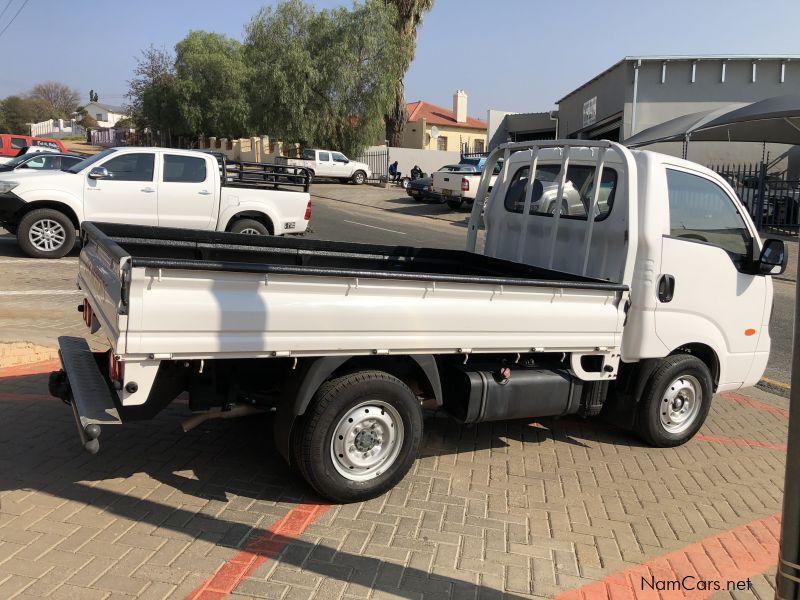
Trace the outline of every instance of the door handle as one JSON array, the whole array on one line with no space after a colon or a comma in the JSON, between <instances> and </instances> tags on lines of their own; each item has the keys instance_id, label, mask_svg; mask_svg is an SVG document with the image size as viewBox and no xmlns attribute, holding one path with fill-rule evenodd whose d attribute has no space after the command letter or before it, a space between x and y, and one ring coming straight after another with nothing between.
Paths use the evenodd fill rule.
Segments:
<instances>
[{"instance_id":1,"label":"door handle","mask_svg":"<svg viewBox=\"0 0 800 600\"><path fill-rule=\"evenodd\" d=\"M147 193L154 193L156 190L152 188L148 187L144 187L146 188L142 188L141 191Z\"/></svg>"},{"instance_id":2,"label":"door handle","mask_svg":"<svg viewBox=\"0 0 800 600\"><path fill-rule=\"evenodd\" d=\"M211 195L211 192L210 192L206 190L203 190L197 193L200 195Z\"/></svg>"},{"instance_id":3,"label":"door handle","mask_svg":"<svg viewBox=\"0 0 800 600\"><path fill-rule=\"evenodd\" d=\"M673 275L665 274L660 277L658 284L658 299L663 303L668 303L673 299L675 286L675 280Z\"/></svg>"}]
</instances>

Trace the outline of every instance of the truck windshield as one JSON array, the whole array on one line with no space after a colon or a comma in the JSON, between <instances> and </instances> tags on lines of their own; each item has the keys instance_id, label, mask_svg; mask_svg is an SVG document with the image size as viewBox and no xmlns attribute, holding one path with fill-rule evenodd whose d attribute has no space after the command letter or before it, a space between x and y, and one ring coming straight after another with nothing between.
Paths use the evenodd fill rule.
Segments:
<instances>
[{"instance_id":1,"label":"truck windshield","mask_svg":"<svg viewBox=\"0 0 800 600\"><path fill-rule=\"evenodd\" d=\"M108 156L116 151L114 148L110 148L92 156L80 161L64 171L75 174L78 173L86 168Z\"/></svg>"}]
</instances>

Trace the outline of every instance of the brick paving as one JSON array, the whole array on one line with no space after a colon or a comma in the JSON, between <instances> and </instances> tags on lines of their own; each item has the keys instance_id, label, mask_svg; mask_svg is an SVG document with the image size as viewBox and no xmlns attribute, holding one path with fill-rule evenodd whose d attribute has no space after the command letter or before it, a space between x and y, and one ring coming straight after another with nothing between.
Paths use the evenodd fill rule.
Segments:
<instances>
[{"instance_id":1,"label":"brick paving","mask_svg":"<svg viewBox=\"0 0 800 600\"><path fill-rule=\"evenodd\" d=\"M0 384L0 597L145 598L188 597L220 572L234 575L228 582L233 597L286 598L509 598L550 597L579 588L723 532L774 516L780 509L785 452L766 447L739 445L731 439L784 445L786 436L785 401L756 390L748 390L749 403L731 395L717 395L702 438L677 449L654 450L602 422L568 419L488 424L464 429L431 414L426 420L425 447L411 474L392 491L370 502L327 508L288 535L275 525L321 502L279 458L270 442L271 421L265 416L231 422L211 421L185 435L178 430L187 405L178 401L152 421L104 429L100 454L93 457L81 451L68 407L46 396L46 374L1 378ZM752 591L735 593L737 598L772 598L774 566L752 576ZM243 550L260 559L253 569L232 569Z\"/></svg>"}]
</instances>

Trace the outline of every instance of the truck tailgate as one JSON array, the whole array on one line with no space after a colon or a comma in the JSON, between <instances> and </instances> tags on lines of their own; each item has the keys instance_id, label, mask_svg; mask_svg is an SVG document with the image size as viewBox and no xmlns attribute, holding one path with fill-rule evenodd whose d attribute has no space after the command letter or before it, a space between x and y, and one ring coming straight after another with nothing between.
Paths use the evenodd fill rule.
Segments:
<instances>
[{"instance_id":1,"label":"truck tailgate","mask_svg":"<svg viewBox=\"0 0 800 600\"><path fill-rule=\"evenodd\" d=\"M125 333L127 326L127 304L122 273L127 270L126 262L129 258L119 255L123 252L116 244L100 246L92 237L84 236L84 243L79 259L78 285L84 293L91 309L92 319L96 320L94 330L97 324L104 329L106 336L117 353L125 353Z\"/></svg>"}]
</instances>

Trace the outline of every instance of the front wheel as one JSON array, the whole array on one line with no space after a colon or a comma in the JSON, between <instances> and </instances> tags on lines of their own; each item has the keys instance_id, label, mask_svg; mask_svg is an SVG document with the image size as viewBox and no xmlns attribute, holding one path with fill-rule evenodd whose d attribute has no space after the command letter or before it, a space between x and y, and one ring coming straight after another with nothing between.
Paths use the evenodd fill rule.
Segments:
<instances>
[{"instance_id":1,"label":"front wheel","mask_svg":"<svg viewBox=\"0 0 800 600\"><path fill-rule=\"evenodd\" d=\"M701 360L694 356L685 354L671 355L662 360L661 364L652 375L639 404L636 425L636 432L643 440L656 447L671 447L681 445L693 437L702 426L709 411L713 392L712 378L708 368Z\"/></svg>"},{"instance_id":2,"label":"front wheel","mask_svg":"<svg viewBox=\"0 0 800 600\"><path fill-rule=\"evenodd\" d=\"M316 393L293 435L293 461L309 484L324 497L339 503L362 501L384 493L402 479L413 464L421 444L423 425L421 406L413 393L400 379L381 371L361 371L336 378L324 383Z\"/></svg>"},{"instance_id":3,"label":"front wheel","mask_svg":"<svg viewBox=\"0 0 800 600\"><path fill-rule=\"evenodd\" d=\"M23 217L18 225L17 238L20 247L27 255L35 258L56 259L65 256L73 248L76 237L76 230L71 220L65 214L53 209L38 209L30 212Z\"/></svg>"},{"instance_id":4,"label":"front wheel","mask_svg":"<svg viewBox=\"0 0 800 600\"><path fill-rule=\"evenodd\" d=\"M352 180L354 184L359 185L363 185L366 181L366 173L360 170L355 172L352 176Z\"/></svg>"}]
</instances>

